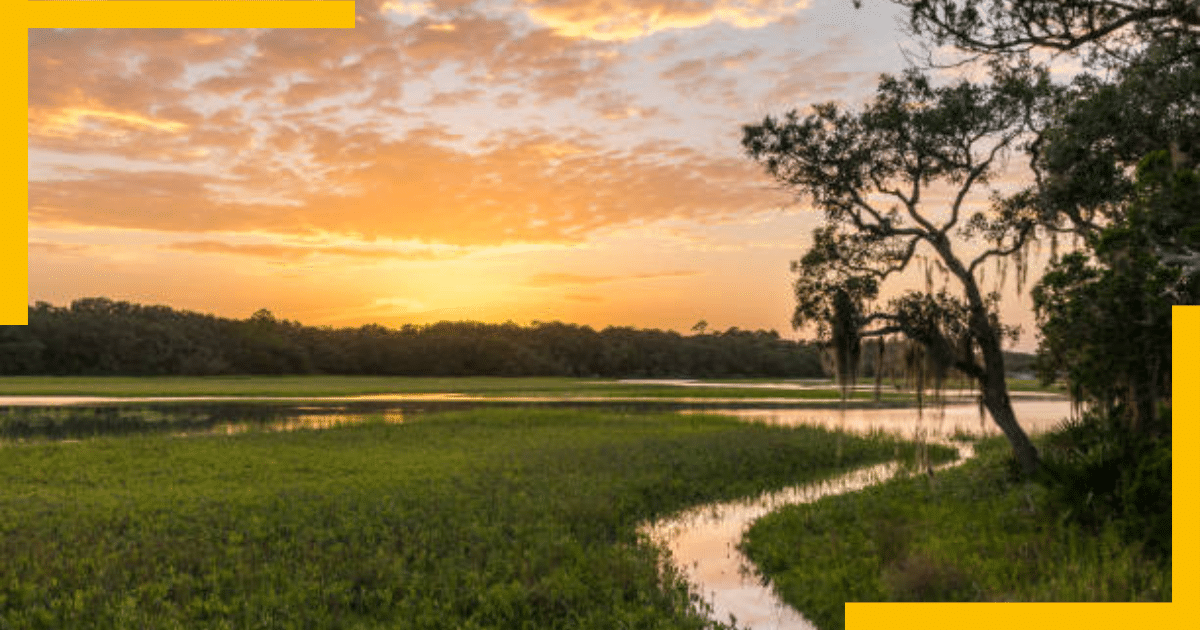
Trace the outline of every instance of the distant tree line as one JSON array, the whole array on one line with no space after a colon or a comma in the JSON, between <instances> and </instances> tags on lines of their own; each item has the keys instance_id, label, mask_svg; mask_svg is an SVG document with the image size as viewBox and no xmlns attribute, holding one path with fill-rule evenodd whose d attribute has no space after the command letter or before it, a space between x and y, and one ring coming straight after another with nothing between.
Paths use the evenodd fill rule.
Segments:
<instances>
[{"instance_id":1,"label":"distant tree line","mask_svg":"<svg viewBox=\"0 0 1200 630\"><path fill-rule=\"evenodd\" d=\"M701 377L761 376L776 377L823 377L819 346L808 342L783 339L774 331L729 330L684 336L672 331L613 326L597 331L591 327L554 322L523 326L513 323L447 322L391 328L373 324L341 328L308 326L278 318L265 309L243 320L101 298L84 298L62 308L42 302L30 307L28 326L0 326L0 375L150 375L317 374L440 376L496 375L500 376Z\"/></svg>"}]
</instances>

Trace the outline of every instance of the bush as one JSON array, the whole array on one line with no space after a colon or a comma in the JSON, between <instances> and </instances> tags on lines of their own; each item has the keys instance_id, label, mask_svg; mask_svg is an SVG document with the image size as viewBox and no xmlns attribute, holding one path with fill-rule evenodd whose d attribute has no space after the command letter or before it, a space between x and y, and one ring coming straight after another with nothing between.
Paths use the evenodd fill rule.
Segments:
<instances>
[{"instance_id":1,"label":"bush","mask_svg":"<svg viewBox=\"0 0 1200 630\"><path fill-rule=\"evenodd\" d=\"M1171 551L1171 450L1170 409L1166 410L1158 425L1139 432L1131 432L1121 420L1121 411L1117 409L1110 412L1089 412L1076 419L1065 422L1046 440L1043 456L1047 475L1043 481L1051 493L1052 502L1063 507L1062 519L1079 525L1092 532L1097 532L1107 524L1116 523L1123 538L1128 542L1143 544L1146 554L1169 564Z\"/></svg>"}]
</instances>

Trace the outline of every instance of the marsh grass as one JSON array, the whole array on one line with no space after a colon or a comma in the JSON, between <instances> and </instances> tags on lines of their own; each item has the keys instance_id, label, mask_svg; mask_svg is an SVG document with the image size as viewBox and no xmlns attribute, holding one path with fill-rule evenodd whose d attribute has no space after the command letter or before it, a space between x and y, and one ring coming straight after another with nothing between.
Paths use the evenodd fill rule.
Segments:
<instances>
[{"instance_id":1,"label":"marsh grass","mask_svg":"<svg viewBox=\"0 0 1200 630\"><path fill-rule=\"evenodd\" d=\"M825 630L844 627L844 601L1167 601L1171 600L1170 521L1170 439L1162 436L1132 439L1093 423L1065 425L1040 441L1050 475L1031 482L1014 476L1015 466L1004 438L990 438L976 445L977 458L960 467L932 475L908 475L860 492L782 509L756 522L744 537L743 550L784 599Z\"/></svg>"},{"instance_id":2,"label":"marsh grass","mask_svg":"<svg viewBox=\"0 0 1200 630\"><path fill-rule=\"evenodd\" d=\"M258 403L162 403L154 405L71 405L44 407L23 406L13 407L0 407L0 445L36 441L73 440L136 434L165 433L178 434L267 432L290 431L309 428L329 428L348 424L396 423L404 421L405 409L393 406L381 407L374 405L332 405L312 406Z\"/></svg>"},{"instance_id":3,"label":"marsh grass","mask_svg":"<svg viewBox=\"0 0 1200 630\"><path fill-rule=\"evenodd\" d=\"M661 552L636 533L637 524L696 504L736 498L830 474L833 470L891 458L898 448L888 437L855 438L816 428L784 428L742 424L728 418L505 408L433 414L399 424L378 421L317 431L182 437L142 434L4 448L0 471L0 628L681 628L716 627L695 611L694 599Z\"/></svg>"},{"instance_id":4,"label":"marsh grass","mask_svg":"<svg viewBox=\"0 0 1200 630\"><path fill-rule=\"evenodd\" d=\"M308 375L301 376L139 377L19 376L0 376L0 395L35 395L141 397L164 396L262 396L315 397L385 394L455 394L496 398L528 396L690 398L780 398L796 400L839 400L839 392L832 383L828 388L809 390L745 387L741 385L781 382L777 379L708 381L726 386L702 387L622 383L612 379L543 377L401 377ZM883 401L894 403L911 402L915 398L907 392L887 392ZM873 400L873 392L854 392L852 399L865 403Z\"/></svg>"}]
</instances>

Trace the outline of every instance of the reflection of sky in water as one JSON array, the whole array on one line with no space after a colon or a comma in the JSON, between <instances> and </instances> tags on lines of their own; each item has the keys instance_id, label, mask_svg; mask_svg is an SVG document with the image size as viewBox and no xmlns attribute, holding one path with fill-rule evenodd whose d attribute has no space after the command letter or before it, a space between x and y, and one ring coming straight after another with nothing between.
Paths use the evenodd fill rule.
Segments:
<instances>
[{"instance_id":1,"label":"reflection of sky in water","mask_svg":"<svg viewBox=\"0 0 1200 630\"><path fill-rule=\"evenodd\" d=\"M201 401L188 404L156 405L105 404L60 404L55 405L0 405L0 445L35 440L74 442L81 438L157 433L186 437L204 435L231 435L260 432L280 432L327 429L373 423L399 424L405 422L405 414L415 410L398 406L240 404L235 402L220 402Z\"/></svg>"},{"instance_id":2,"label":"reflection of sky in water","mask_svg":"<svg viewBox=\"0 0 1200 630\"><path fill-rule=\"evenodd\" d=\"M949 437L957 432L973 435L999 435L1000 431L988 414L981 416L978 404L953 403L942 406L926 406L919 415L915 409L847 409L843 411L827 409L709 409L702 412L733 416L745 420L785 426L809 424L861 433L880 430L905 436L923 435ZM1018 422L1029 433L1044 433L1071 415L1071 403L1064 399L1052 400L1034 399L1014 399L1012 403Z\"/></svg>"},{"instance_id":3,"label":"reflection of sky in water","mask_svg":"<svg viewBox=\"0 0 1200 630\"><path fill-rule=\"evenodd\" d=\"M861 468L831 479L764 494L759 497L725 503L699 506L668 519L643 526L642 531L654 541L670 550L672 561L696 591L712 608L711 619L727 622L731 616L737 619L737 627L755 630L815 630L815 626L775 595L770 584L764 585L747 558L738 551L743 532L757 519L786 505L813 502L823 497L855 491L891 479L900 469L895 461ZM935 467L939 470L959 464L974 455L971 444L954 443L959 452L959 460ZM892 410L867 410L866 417L874 412Z\"/></svg>"},{"instance_id":4,"label":"reflection of sky in water","mask_svg":"<svg viewBox=\"0 0 1200 630\"><path fill-rule=\"evenodd\" d=\"M219 433L230 435L254 431L283 432L303 430L320 430L360 424L374 420L390 424L399 424L404 422L404 414L399 410L389 410L376 413L305 413L289 416L282 420L267 423L239 422L226 423L213 428L209 433Z\"/></svg>"}]
</instances>

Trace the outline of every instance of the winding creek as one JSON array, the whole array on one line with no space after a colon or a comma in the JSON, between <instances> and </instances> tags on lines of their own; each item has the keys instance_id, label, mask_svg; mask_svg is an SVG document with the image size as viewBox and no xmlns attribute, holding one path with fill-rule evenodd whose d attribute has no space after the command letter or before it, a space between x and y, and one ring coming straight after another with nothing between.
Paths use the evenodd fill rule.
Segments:
<instances>
[{"instance_id":1,"label":"winding creek","mask_svg":"<svg viewBox=\"0 0 1200 630\"><path fill-rule=\"evenodd\" d=\"M898 462L888 462L857 469L827 480L770 493L754 499L697 507L663 521L648 524L642 528L652 541L669 549L674 563L710 607L711 618L722 621L736 620L737 627L755 630L817 630L808 620L777 597L768 584L764 585L738 547L743 533L757 519L785 505L813 502L823 497L855 491L890 479L899 471ZM959 460L936 466L935 471L958 465L974 455L971 444L936 440L959 449Z\"/></svg>"},{"instance_id":2,"label":"winding creek","mask_svg":"<svg viewBox=\"0 0 1200 630\"><path fill-rule=\"evenodd\" d=\"M815 630L815 626L776 596L769 583L765 584L738 549L743 534L755 520L783 506L816 501L823 497L856 491L892 478L900 468L896 461L857 469L827 480L768 493L757 498L700 506L662 521L646 524L642 529L653 541L670 549L672 561L711 608L712 619L726 622L734 618L737 627L755 630ZM862 409L834 410L732 409L721 412L744 420L784 425L815 424L853 432L888 431L905 437L953 446L959 450L959 459L935 467L935 471L962 464L974 455L972 443L950 440L956 434L985 435L1000 433L975 404L950 404L940 408L912 409ZM1071 414L1070 401L1034 397L1013 400L1014 409L1023 426L1032 433L1046 431Z\"/></svg>"},{"instance_id":3,"label":"winding creek","mask_svg":"<svg viewBox=\"0 0 1200 630\"><path fill-rule=\"evenodd\" d=\"M31 438L67 440L105 433L163 431L181 435L201 433L237 433L250 430L286 430L326 428L374 419L386 422L403 422L405 415L446 409L509 404L560 405L725 414L747 421L784 425L814 424L853 432L887 431L905 438L952 445L959 449L959 460L938 467L956 466L974 455L970 442L952 441L953 436L997 435L998 431L975 403L953 402L920 410L909 408L856 408L844 409L816 408L805 401L671 398L583 399L575 397L525 397L498 399L453 395L426 394L289 398L281 397L186 397L122 398L71 396L0 396L0 411L5 429L0 441ZM732 616L739 628L808 630L814 626L775 596L769 584L764 585L738 550L742 533L758 518L784 505L814 501L825 496L850 492L887 480L898 471L895 462L861 468L827 480L733 502L699 506L666 520L645 524L641 529L651 540L669 549L673 561L710 607L714 619L728 622ZM1065 398L1013 393L1013 407L1023 426L1032 433L1044 432L1071 414L1071 405Z\"/></svg>"}]
</instances>

